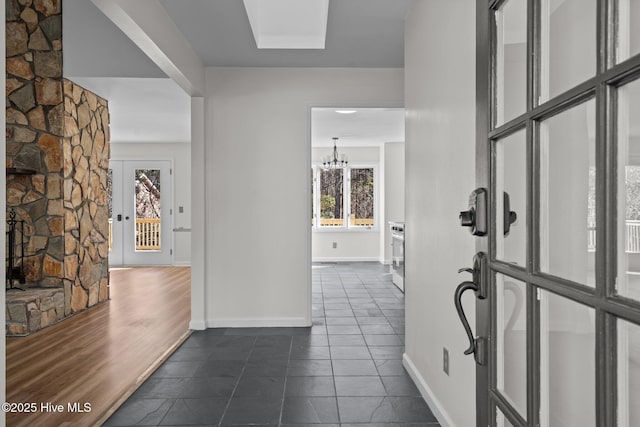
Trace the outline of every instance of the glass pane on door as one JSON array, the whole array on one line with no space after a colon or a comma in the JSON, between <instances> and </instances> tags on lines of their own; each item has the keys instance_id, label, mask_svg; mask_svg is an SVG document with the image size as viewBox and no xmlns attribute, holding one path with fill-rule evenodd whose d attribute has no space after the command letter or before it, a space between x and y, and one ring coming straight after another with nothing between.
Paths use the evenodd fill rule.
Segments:
<instances>
[{"instance_id":1,"label":"glass pane on door","mask_svg":"<svg viewBox=\"0 0 640 427\"><path fill-rule=\"evenodd\" d=\"M161 250L161 206L160 169L135 169L135 178L134 182L135 190L135 233L136 243L135 247L136 251L148 251Z\"/></svg>"},{"instance_id":2,"label":"glass pane on door","mask_svg":"<svg viewBox=\"0 0 640 427\"><path fill-rule=\"evenodd\" d=\"M527 196L526 185L526 173L527 169L526 156L526 140L525 131L521 130L512 135L499 140L495 143L496 161L496 194L504 196L497 198L496 224L497 228L497 258L509 262L514 263L522 267L526 267L526 200Z\"/></svg>"},{"instance_id":3,"label":"glass pane on door","mask_svg":"<svg viewBox=\"0 0 640 427\"><path fill-rule=\"evenodd\" d=\"M558 427L575 426L588 427L595 426L595 310L549 292L542 291L541 308L540 344L541 418L541 426L546 427Z\"/></svg>"},{"instance_id":4,"label":"glass pane on door","mask_svg":"<svg viewBox=\"0 0 640 427\"><path fill-rule=\"evenodd\" d=\"M640 0L618 0L618 39L616 44L617 48L617 62L621 62L639 53L640 53Z\"/></svg>"},{"instance_id":5,"label":"glass pane on door","mask_svg":"<svg viewBox=\"0 0 640 427\"><path fill-rule=\"evenodd\" d=\"M640 405L637 404L640 400L640 326L622 320L618 320L617 325L618 359L617 363L618 377L618 427L631 427L640 425Z\"/></svg>"},{"instance_id":6,"label":"glass pane on door","mask_svg":"<svg viewBox=\"0 0 640 427\"><path fill-rule=\"evenodd\" d=\"M542 13L541 46L542 50L541 61L541 103L561 93L594 76L596 72L597 47L596 38L596 14L597 0L541 0Z\"/></svg>"},{"instance_id":7,"label":"glass pane on door","mask_svg":"<svg viewBox=\"0 0 640 427\"><path fill-rule=\"evenodd\" d=\"M524 112L526 108L527 46L527 0L508 0L495 14L497 32L496 49L496 125L498 126L516 117Z\"/></svg>"},{"instance_id":8,"label":"glass pane on door","mask_svg":"<svg viewBox=\"0 0 640 427\"><path fill-rule=\"evenodd\" d=\"M596 217L595 212L595 102L590 100L543 121L540 125L540 263L541 271L588 286L595 286Z\"/></svg>"},{"instance_id":9,"label":"glass pane on door","mask_svg":"<svg viewBox=\"0 0 640 427\"><path fill-rule=\"evenodd\" d=\"M517 280L497 273L496 280L496 322L497 368L497 388L522 416L526 419L527 409L527 336L526 313L526 284Z\"/></svg>"},{"instance_id":10,"label":"glass pane on door","mask_svg":"<svg viewBox=\"0 0 640 427\"><path fill-rule=\"evenodd\" d=\"M618 243L617 247L618 259L618 271L617 290L620 295L640 300L640 143L637 119L640 114L640 79L620 88L618 92L618 139L617 143L619 160L617 173L618 177Z\"/></svg>"}]
</instances>

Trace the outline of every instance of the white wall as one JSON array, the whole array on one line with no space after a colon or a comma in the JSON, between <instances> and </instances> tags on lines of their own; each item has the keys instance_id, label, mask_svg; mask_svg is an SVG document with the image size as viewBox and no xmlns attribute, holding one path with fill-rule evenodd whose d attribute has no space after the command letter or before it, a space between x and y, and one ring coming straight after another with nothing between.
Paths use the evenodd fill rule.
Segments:
<instances>
[{"instance_id":1,"label":"white wall","mask_svg":"<svg viewBox=\"0 0 640 427\"><path fill-rule=\"evenodd\" d=\"M111 143L111 160L171 160L173 171L173 228L191 228L191 172L190 144L186 143ZM173 232L174 248L173 265L189 265L191 260L191 232ZM179 212L179 206L183 206L183 213Z\"/></svg>"},{"instance_id":2,"label":"white wall","mask_svg":"<svg viewBox=\"0 0 640 427\"><path fill-rule=\"evenodd\" d=\"M381 252L382 261L386 264L390 264L392 255L392 241L388 221L399 222L404 222L405 218L405 143L386 143L381 148L381 155L383 159L384 177L384 195L383 199L384 209L384 227L381 240L382 247Z\"/></svg>"},{"instance_id":3,"label":"white wall","mask_svg":"<svg viewBox=\"0 0 640 427\"><path fill-rule=\"evenodd\" d=\"M206 323L208 327L227 326L310 326L311 230L309 226L310 210L310 108L342 105L357 106L403 106L403 73L401 69L342 69L320 68L313 69L279 68L207 68L206 130L206 207L207 229L206 252Z\"/></svg>"},{"instance_id":4,"label":"white wall","mask_svg":"<svg viewBox=\"0 0 640 427\"><path fill-rule=\"evenodd\" d=\"M330 231L324 230L315 230L312 234L312 258L313 262L331 261L335 262L346 261L378 261L380 257L379 241L381 228L383 224L378 209L377 220L379 226L371 230ZM338 147L339 153L346 155L350 165L375 165L377 192L375 196L379 202L381 191L380 185L385 181L381 175L380 162L380 151L378 147ZM320 148L313 147L312 152L312 163L320 164L323 157L331 153L333 148L326 147ZM334 241L338 247L333 248Z\"/></svg>"},{"instance_id":5,"label":"white wall","mask_svg":"<svg viewBox=\"0 0 640 427\"><path fill-rule=\"evenodd\" d=\"M454 308L453 295L456 285L466 278L456 273L458 268L470 266L474 252L474 240L467 230L459 226L458 213L466 208L468 196L475 186L475 2L471 0L416 1L406 21L405 35L406 181L406 342L405 365L416 380L442 426L475 427L475 365L472 357L462 355L468 342ZM443 346L450 352L450 376L442 371ZM473 320L475 316L473 295L463 301L468 317Z\"/></svg>"}]
</instances>

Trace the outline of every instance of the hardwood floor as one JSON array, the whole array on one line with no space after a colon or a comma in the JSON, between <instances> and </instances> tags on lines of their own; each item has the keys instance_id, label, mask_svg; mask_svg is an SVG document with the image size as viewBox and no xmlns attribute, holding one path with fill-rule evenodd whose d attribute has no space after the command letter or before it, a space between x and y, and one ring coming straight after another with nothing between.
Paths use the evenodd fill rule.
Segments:
<instances>
[{"instance_id":1,"label":"hardwood floor","mask_svg":"<svg viewBox=\"0 0 640 427\"><path fill-rule=\"evenodd\" d=\"M190 317L190 267L143 267L145 268L111 269L111 300L27 337L7 339L7 401L15 403L36 403L37 410L33 413L7 413L7 426L81 426L100 425L171 353L189 334L188 325ZM91 404L90 412L73 413L68 410L68 403ZM40 406L49 403L65 407L62 412L48 412Z\"/></svg>"}]
</instances>

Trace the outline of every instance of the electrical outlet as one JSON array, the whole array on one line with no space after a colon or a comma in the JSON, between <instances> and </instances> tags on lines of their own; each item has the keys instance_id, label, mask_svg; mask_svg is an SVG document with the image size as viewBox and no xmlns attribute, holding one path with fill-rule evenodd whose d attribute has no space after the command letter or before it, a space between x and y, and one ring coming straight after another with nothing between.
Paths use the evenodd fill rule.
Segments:
<instances>
[{"instance_id":1,"label":"electrical outlet","mask_svg":"<svg viewBox=\"0 0 640 427\"><path fill-rule=\"evenodd\" d=\"M332 248L335 249L337 248L337 242L333 242L332 244Z\"/></svg>"},{"instance_id":2,"label":"electrical outlet","mask_svg":"<svg viewBox=\"0 0 640 427\"><path fill-rule=\"evenodd\" d=\"M443 370L445 373L445 374L449 375L449 352L447 348L445 347L443 347Z\"/></svg>"}]
</instances>

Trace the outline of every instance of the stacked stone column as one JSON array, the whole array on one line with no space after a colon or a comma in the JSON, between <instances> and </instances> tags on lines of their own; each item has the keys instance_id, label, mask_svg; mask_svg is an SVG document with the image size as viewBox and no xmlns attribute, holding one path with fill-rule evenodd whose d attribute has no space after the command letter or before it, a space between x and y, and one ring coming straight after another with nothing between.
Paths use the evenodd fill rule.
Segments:
<instances>
[{"instance_id":1,"label":"stacked stone column","mask_svg":"<svg viewBox=\"0 0 640 427\"><path fill-rule=\"evenodd\" d=\"M62 77L62 19L61 0L6 0L6 167L33 170L33 175L12 174L7 176L7 210L15 209L19 219L24 221L25 255L23 266L28 288L65 288L65 317L108 299L108 207L106 190L109 154L109 117L107 101Z\"/></svg>"}]
</instances>

